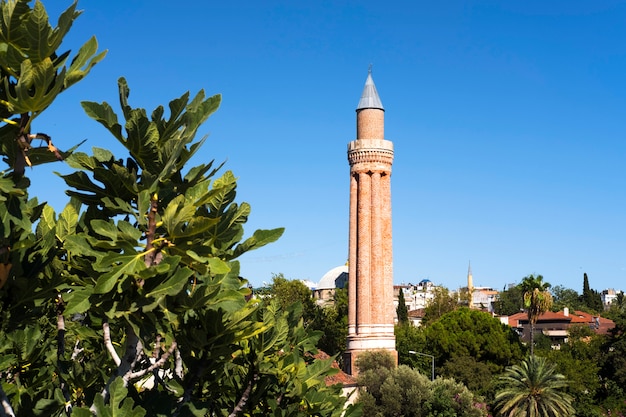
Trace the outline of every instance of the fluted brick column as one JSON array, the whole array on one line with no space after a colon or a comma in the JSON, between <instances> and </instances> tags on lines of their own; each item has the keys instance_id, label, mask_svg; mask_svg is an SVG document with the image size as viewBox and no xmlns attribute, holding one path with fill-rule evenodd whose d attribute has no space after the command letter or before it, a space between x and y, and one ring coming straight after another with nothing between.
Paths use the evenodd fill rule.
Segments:
<instances>
[{"instance_id":1,"label":"fluted brick column","mask_svg":"<svg viewBox=\"0 0 626 417\"><path fill-rule=\"evenodd\" d=\"M384 110L377 93L370 72L357 111L357 139L348 144L348 158L350 166L349 272L349 294L347 351L344 357L344 368L349 373L356 374L355 360L363 351L382 349L388 350L396 358L394 327L392 247L391 206L391 190L390 181L394 150L392 142L384 139Z\"/></svg>"},{"instance_id":2,"label":"fluted brick column","mask_svg":"<svg viewBox=\"0 0 626 417\"><path fill-rule=\"evenodd\" d=\"M357 218L358 208L357 204L358 182L358 175L351 173L350 180L350 204L349 208L350 212L349 223L349 259L354 261L357 257ZM354 300L357 298L357 266L356 262L349 262L348 269L348 300ZM356 333L357 317L357 303L348 303L348 334L352 335Z\"/></svg>"},{"instance_id":3,"label":"fluted brick column","mask_svg":"<svg viewBox=\"0 0 626 417\"><path fill-rule=\"evenodd\" d=\"M371 268L370 261L372 249L370 224L371 220L371 179L368 173L360 172L358 175L357 210L357 256L356 260L357 268L357 301L357 331L365 332L364 325L370 323L371 313Z\"/></svg>"}]
</instances>

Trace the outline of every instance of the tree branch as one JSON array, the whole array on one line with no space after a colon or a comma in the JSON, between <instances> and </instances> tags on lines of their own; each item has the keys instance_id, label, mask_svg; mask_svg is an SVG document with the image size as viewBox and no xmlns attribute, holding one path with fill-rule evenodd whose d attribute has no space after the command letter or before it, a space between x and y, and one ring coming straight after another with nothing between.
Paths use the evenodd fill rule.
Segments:
<instances>
[{"instance_id":1,"label":"tree branch","mask_svg":"<svg viewBox=\"0 0 626 417\"><path fill-rule=\"evenodd\" d=\"M240 399L237 404L233 410L229 415L229 417L236 417L238 413L242 412L248 401L255 381L258 379L258 374L254 373L242 395Z\"/></svg>"},{"instance_id":2,"label":"tree branch","mask_svg":"<svg viewBox=\"0 0 626 417\"><path fill-rule=\"evenodd\" d=\"M105 346L107 350L111 356L116 366L120 367L121 360L114 347L111 340L110 332L110 328L108 322L104 321L102 325L103 331L103 337Z\"/></svg>"},{"instance_id":3,"label":"tree branch","mask_svg":"<svg viewBox=\"0 0 626 417\"><path fill-rule=\"evenodd\" d=\"M178 350L177 348L175 351L175 372L176 376L182 380L184 378L183 367L183 363L179 348Z\"/></svg>"},{"instance_id":4,"label":"tree branch","mask_svg":"<svg viewBox=\"0 0 626 417\"><path fill-rule=\"evenodd\" d=\"M58 293L56 301L57 327L57 360L61 360L64 356L65 344L65 334L66 330L65 327L65 323L63 313L63 302L62 297Z\"/></svg>"},{"instance_id":5,"label":"tree branch","mask_svg":"<svg viewBox=\"0 0 626 417\"><path fill-rule=\"evenodd\" d=\"M2 386L0 383L0 405L1 403L0 412L0 417L15 417L15 414L9 401L8 398L2 388Z\"/></svg>"},{"instance_id":6,"label":"tree branch","mask_svg":"<svg viewBox=\"0 0 626 417\"><path fill-rule=\"evenodd\" d=\"M78 340L76 340L71 358L72 361L75 361L78 357L78 355L84 351L84 348L81 348L80 345L80 341Z\"/></svg>"},{"instance_id":7,"label":"tree branch","mask_svg":"<svg viewBox=\"0 0 626 417\"><path fill-rule=\"evenodd\" d=\"M156 216L158 209L158 197L155 192L150 201L150 208L148 212L148 225L146 235L146 251L148 252L144 258L146 267L150 267L159 264L162 259L162 254L160 248L154 247L153 242L156 236ZM144 282L139 282L138 285L142 286Z\"/></svg>"},{"instance_id":8,"label":"tree branch","mask_svg":"<svg viewBox=\"0 0 626 417\"><path fill-rule=\"evenodd\" d=\"M56 300L57 328L57 365L59 369L59 378L61 391L65 400L65 409L66 413L71 414L72 407L71 398L68 387L63 375L66 371L63 361L65 354L65 332L66 334L64 315L63 316L64 308L64 304L60 293L58 294Z\"/></svg>"},{"instance_id":9,"label":"tree branch","mask_svg":"<svg viewBox=\"0 0 626 417\"><path fill-rule=\"evenodd\" d=\"M126 345L125 352L118 367L117 375L124 377L125 387L128 381L125 377L127 374L131 373L135 365L143 354L143 346L141 341L134 331L131 326L128 325L126 335Z\"/></svg>"},{"instance_id":10,"label":"tree branch","mask_svg":"<svg viewBox=\"0 0 626 417\"><path fill-rule=\"evenodd\" d=\"M160 344L161 340L161 336L159 335L157 335L154 347L152 354L152 358L156 359L159 355L160 350L161 346Z\"/></svg>"},{"instance_id":11,"label":"tree branch","mask_svg":"<svg viewBox=\"0 0 626 417\"><path fill-rule=\"evenodd\" d=\"M185 388L183 396L178 399L178 405L172 417L178 417L181 411L183 406L191 399L192 392L196 382L200 377L205 370L206 366L206 358L204 358L196 365L194 372L187 375L190 375L187 381L183 381ZM177 354L180 356L180 353Z\"/></svg>"},{"instance_id":12,"label":"tree branch","mask_svg":"<svg viewBox=\"0 0 626 417\"><path fill-rule=\"evenodd\" d=\"M101 394L106 404L109 400L109 389L110 385L117 376L124 376L130 372L143 354L141 341L129 324L127 327L126 335L125 352L122 358L119 358L116 353L113 359L117 358L119 361L118 367L116 372L110 376L109 380L103 390ZM108 345L112 347L109 330L108 323L104 322L103 324L103 328L105 335L105 339L108 335ZM90 409L94 414L96 413L95 402L91 405ZM128 382L124 377L124 387L126 387ZM110 349L108 353L112 353Z\"/></svg>"},{"instance_id":13,"label":"tree branch","mask_svg":"<svg viewBox=\"0 0 626 417\"><path fill-rule=\"evenodd\" d=\"M147 368L134 372L130 369L123 377L126 382L127 382L133 379L142 377L148 373L153 371L158 368L161 368L165 363L177 347L176 341L173 341L171 346L166 353L162 355L160 359Z\"/></svg>"}]
</instances>

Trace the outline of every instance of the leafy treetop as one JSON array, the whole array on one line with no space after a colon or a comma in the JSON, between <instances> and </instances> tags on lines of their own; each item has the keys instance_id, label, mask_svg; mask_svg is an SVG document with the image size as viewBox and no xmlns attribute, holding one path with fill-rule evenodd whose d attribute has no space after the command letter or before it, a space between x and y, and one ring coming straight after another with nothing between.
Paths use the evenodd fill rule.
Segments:
<instances>
[{"instance_id":1,"label":"leafy treetop","mask_svg":"<svg viewBox=\"0 0 626 417\"><path fill-rule=\"evenodd\" d=\"M279 239L283 229L259 230L244 239L244 226L251 211L248 203L236 203L236 178L228 170L218 177L212 162L190 168L186 165L205 139L195 140L198 129L219 106L220 95L206 97L202 91L192 98L187 92L169 103L169 116L161 106L151 112L129 106L129 88L123 77L118 81L121 118L108 103L85 102L82 107L128 150L128 156L121 160L104 148L93 148L92 155L74 151L66 160L76 171L63 176L71 199L60 213L28 196L28 182L18 170L20 154L26 163L36 152L20 143L34 118L50 104L48 93L58 93L81 78L104 55L91 53L95 40L83 47L68 69L62 69L67 54L58 55L45 45L58 45L78 14L74 4L59 18L59 30L47 30L47 16L39 0L31 10L27 1L2 1L2 88L3 121L0 152L12 168L0 178L0 207L2 230L0 248L0 390L1 413L18 416L45 415L82 417L94 415L155 416L235 415L340 416L345 401L338 386L326 386L325 377L333 373L330 360L314 360L319 335L306 331L298 308L246 301L249 290L239 275L239 255ZM347 416L359 410L347 407Z\"/></svg>"}]
</instances>

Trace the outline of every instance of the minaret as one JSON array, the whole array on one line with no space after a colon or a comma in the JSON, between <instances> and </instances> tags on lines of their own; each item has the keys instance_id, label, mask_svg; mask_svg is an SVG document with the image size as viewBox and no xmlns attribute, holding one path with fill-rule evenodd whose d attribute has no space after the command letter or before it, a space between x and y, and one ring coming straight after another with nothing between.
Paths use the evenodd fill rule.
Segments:
<instances>
[{"instance_id":1,"label":"minaret","mask_svg":"<svg viewBox=\"0 0 626 417\"><path fill-rule=\"evenodd\" d=\"M347 373L356 374L355 358L363 351L382 349L388 350L397 358L395 347L393 291L391 190L390 185L391 169L394 155L392 142L384 139L384 110L373 81L370 68L363 92L357 108L357 138L348 144L348 159L350 166L349 266L349 300L347 348L344 359L344 366Z\"/></svg>"}]
</instances>

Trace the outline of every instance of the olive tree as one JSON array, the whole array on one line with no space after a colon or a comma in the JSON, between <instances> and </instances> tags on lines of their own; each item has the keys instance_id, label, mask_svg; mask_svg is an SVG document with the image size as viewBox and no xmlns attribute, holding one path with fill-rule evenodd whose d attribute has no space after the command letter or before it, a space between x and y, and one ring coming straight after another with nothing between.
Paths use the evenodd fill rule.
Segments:
<instances>
[{"instance_id":1,"label":"olive tree","mask_svg":"<svg viewBox=\"0 0 626 417\"><path fill-rule=\"evenodd\" d=\"M372 351L361 354L356 362L359 369L358 382L360 389L357 403L363 406L363 415L384 417L388 416L423 417L449 415L471 417L485 417L489 414L487 408L481 398L477 397L462 384L451 379L437 378L434 382L418 371L406 365L394 366L394 361L387 351Z\"/></svg>"}]
</instances>

